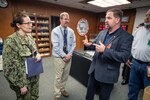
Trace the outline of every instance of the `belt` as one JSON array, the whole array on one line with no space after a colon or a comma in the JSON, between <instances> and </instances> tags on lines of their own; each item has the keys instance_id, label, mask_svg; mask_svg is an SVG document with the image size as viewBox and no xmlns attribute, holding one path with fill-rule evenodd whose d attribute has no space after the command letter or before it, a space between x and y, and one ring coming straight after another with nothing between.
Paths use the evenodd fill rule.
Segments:
<instances>
[{"instance_id":1,"label":"belt","mask_svg":"<svg viewBox=\"0 0 150 100\"><path fill-rule=\"evenodd\" d=\"M150 62L145 62L134 58L134 60L141 64L148 64Z\"/></svg>"}]
</instances>

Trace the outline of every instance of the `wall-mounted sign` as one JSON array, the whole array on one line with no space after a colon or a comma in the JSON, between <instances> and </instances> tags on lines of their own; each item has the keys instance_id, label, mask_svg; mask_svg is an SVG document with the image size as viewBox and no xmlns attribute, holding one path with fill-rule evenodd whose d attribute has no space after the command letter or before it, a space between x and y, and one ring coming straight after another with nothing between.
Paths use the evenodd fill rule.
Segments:
<instances>
[{"instance_id":1,"label":"wall-mounted sign","mask_svg":"<svg viewBox=\"0 0 150 100\"><path fill-rule=\"evenodd\" d=\"M0 8L6 8L8 6L8 2L5 0L0 0Z\"/></svg>"},{"instance_id":2,"label":"wall-mounted sign","mask_svg":"<svg viewBox=\"0 0 150 100\"><path fill-rule=\"evenodd\" d=\"M121 22L128 22L129 20L129 16L125 16L124 18L123 16Z\"/></svg>"},{"instance_id":3,"label":"wall-mounted sign","mask_svg":"<svg viewBox=\"0 0 150 100\"><path fill-rule=\"evenodd\" d=\"M82 18L78 21L77 26L77 30L80 36L81 35L82 36L88 33L89 27L88 21L84 18Z\"/></svg>"},{"instance_id":4,"label":"wall-mounted sign","mask_svg":"<svg viewBox=\"0 0 150 100\"><path fill-rule=\"evenodd\" d=\"M105 18L100 18L100 22L105 22Z\"/></svg>"}]
</instances>

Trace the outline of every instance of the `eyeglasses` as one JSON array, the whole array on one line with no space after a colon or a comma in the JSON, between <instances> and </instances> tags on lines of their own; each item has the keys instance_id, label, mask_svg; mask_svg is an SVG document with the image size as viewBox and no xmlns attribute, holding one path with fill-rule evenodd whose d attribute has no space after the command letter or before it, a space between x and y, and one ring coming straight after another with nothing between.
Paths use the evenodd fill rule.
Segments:
<instances>
[{"instance_id":1,"label":"eyeglasses","mask_svg":"<svg viewBox=\"0 0 150 100\"><path fill-rule=\"evenodd\" d=\"M21 23L24 24L29 24L27 25L32 24L34 23L32 20L31 22Z\"/></svg>"}]
</instances>

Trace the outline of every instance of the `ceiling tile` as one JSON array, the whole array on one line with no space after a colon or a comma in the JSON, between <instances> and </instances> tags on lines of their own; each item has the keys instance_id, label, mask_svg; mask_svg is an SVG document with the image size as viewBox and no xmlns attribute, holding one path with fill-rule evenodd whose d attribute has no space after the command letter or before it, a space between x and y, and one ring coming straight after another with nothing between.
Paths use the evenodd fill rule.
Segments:
<instances>
[{"instance_id":1,"label":"ceiling tile","mask_svg":"<svg viewBox=\"0 0 150 100\"><path fill-rule=\"evenodd\" d=\"M97 13L98 12L104 12L109 9L113 7L104 8L98 7L90 4L86 4L80 3L78 3L85 0L38 0L40 1L47 2L51 3L65 6L75 8L89 11ZM121 6L117 6L118 8L123 9L128 9L142 7L149 6L150 8L150 0L135 0L130 4L129 4Z\"/></svg>"}]
</instances>

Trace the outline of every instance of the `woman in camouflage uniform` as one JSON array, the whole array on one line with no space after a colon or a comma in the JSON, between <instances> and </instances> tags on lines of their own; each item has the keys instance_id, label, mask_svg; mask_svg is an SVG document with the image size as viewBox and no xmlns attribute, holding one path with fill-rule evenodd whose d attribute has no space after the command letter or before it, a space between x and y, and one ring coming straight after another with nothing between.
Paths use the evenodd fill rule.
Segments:
<instances>
[{"instance_id":1,"label":"woman in camouflage uniform","mask_svg":"<svg viewBox=\"0 0 150 100\"><path fill-rule=\"evenodd\" d=\"M17 30L12 35L8 36L4 43L4 47L2 56L3 58L3 65L4 75L8 82L9 82L10 88L16 92L17 100L36 100L38 99L39 87L39 76L33 76L29 78L27 77L26 72L25 62L25 58L30 56L31 57L35 56L38 62L41 58L40 54L37 51L36 45L34 40L32 36L31 37L32 26L32 22L29 17L25 11L21 11L23 12L19 12L14 15L13 20L11 24L11 26L15 28Z\"/></svg>"}]
</instances>

